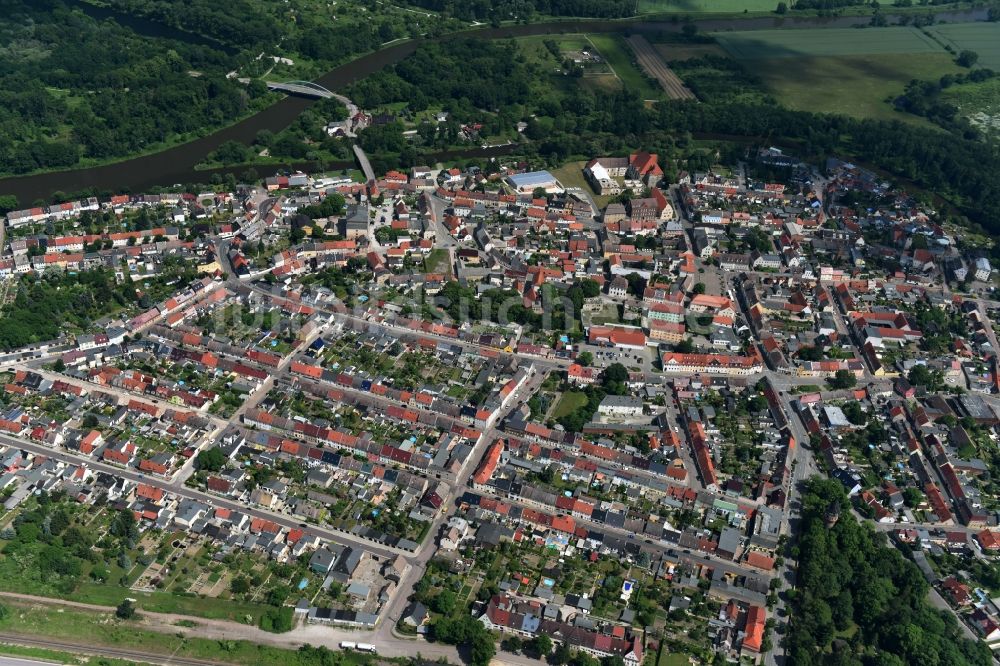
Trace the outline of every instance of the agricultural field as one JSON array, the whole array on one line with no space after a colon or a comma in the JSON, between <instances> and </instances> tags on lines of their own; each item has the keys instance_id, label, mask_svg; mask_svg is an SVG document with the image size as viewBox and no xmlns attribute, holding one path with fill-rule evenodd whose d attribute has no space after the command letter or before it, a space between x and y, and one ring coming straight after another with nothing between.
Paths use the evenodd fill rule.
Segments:
<instances>
[{"instance_id":1,"label":"agricultural field","mask_svg":"<svg viewBox=\"0 0 1000 666\"><path fill-rule=\"evenodd\" d=\"M641 14L686 12L691 13L741 13L745 11L754 12L773 12L777 6L777 0L638 0L637 7L637 13Z\"/></svg>"},{"instance_id":2,"label":"agricultural field","mask_svg":"<svg viewBox=\"0 0 1000 666\"><path fill-rule=\"evenodd\" d=\"M786 58L756 60L747 67L758 75L766 89L783 105L796 110L841 114L861 118L895 119L930 126L928 121L913 115L897 112L891 104L891 99L903 93L906 84L912 79L935 80L946 74L956 74L959 70L948 53L929 53L920 55L892 54L828 57L804 57L791 61Z\"/></svg>"},{"instance_id":3,"label":"agricultural field","mask_svg":"<svg viewBox=\"0 0 1000 666\"><path fill-rule=\"evenodd\" d=\"M907 83L913 79L935 80L946 74L955 74L961 71L941 45L919 30L908 27L871 29L771 30L736 33L718 33L714 35L722 48L760 80L763 87L783 105L796 110L842 114L860 118L896 119L931 127L930 123L918 117L896 112L891 100L903 93Z\"/></svg>"},{"instance_id":4,"label":"agricultural field","mask_svg":"<svg viewBox=\"0 0 1000 666\"><path fill-rule=\"evenodd\" d=\"M950 46L958 53L964 50L970 50L979 54L978 64L985 67L1000 70L1000 23L990 23L980 22L975 23L945 24L926 28L932 35L944 43Z\"/></svg>"},{"instance_id":5,"label":"agricultural field","mask_svg":"<svg viewBox=\"0 0 1000 666\"><path fill-rule=\"evenodd\" d=\"M769 30L717 33L713 35L729 54L740 60L804 57L873 55L878 54L899 54L944 53L943 48L927 35L912 27L889 27L887 28L857 29L848 28L838 29Z\"/></svg>"},{"instance_id":6,"label":"agricultural field","mask_svg":"<svg viewBox=\"0 0 1000 666\"><path fill-rule=\"evenodd\" d=\"M655 41L651 40L655 49L666 62L678 60L685 60L707 56L728 56L727 52L717 43L690 43Z\"/></svg>"},{"instance_id":7,"label":"agricultural field","mask_svg":"<svg viewBox=\"0 0 1000 666\"><path fill-rule=\"evenodd\" d=\"M1000 78L994 78L984 82L956 85L942 91L941 100L955 106L959 111L959 115L968 118L973 125L983 131L996 137L1000 137Z\"/></svg>"}]
</instances>

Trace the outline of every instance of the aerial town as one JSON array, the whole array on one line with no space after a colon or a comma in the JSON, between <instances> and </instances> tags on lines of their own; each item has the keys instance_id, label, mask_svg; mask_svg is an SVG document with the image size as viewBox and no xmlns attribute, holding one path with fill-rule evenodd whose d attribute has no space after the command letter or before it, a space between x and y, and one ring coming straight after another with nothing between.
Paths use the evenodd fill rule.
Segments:
<instances>
[{"instance_id":1,"label":"aerial town","mask_svg":"<svg viewBox=\"0 0 1000 666\"><path fill-rule=\"evenodd\" d=\"M243 628L232 635L379 655L474 662L673 666L692 663L784 664L800 549L792 544L804 515L807 480L821 476L839 484L845 501L824 506L826 530L855 518L912 561L963 635L992 649L1000 647L1000 372L995 322L1000 306L988 253L925 200L867 169L839 159L811 165L778 148L753 148L740 161L670 178L656 153L591 157L574 186L516 159L492 158L488 164L419 166L370 179L339 173L282 173L226 191L169 191L73 201L9 212L2 237L0 363L0 572L32 594L192 617L172 630L217 637L201 617ZM27 298L68 316L29 318Z\"/></svg>"}]
</instances>

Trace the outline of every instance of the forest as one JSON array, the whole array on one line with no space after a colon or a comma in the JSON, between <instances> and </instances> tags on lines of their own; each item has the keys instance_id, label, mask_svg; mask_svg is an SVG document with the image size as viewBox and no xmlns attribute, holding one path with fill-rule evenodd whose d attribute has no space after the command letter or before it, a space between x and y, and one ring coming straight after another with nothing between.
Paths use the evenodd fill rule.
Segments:
<instances>
[{"instance_id":1,"label":"forest","mask_svg":"<svg viewBox=\"0 0 1000 666\"><path fill-rule=\"evenodd\" d=\"M23 278L13 303L0 312L0 349L9 350L34 342L54 339L60 334L62 324L67 323L83 326L107 313L111 307L120 307L135 300L134 290L125 289L115 283L114 276L104 271L96 270L83 272L76 276L54 273L41 279L30 277Z\"/></svg>"},{"instance_id":2,"label":"forest","mask_svg":"<svg viewBox=\"0 0 1000 666\"><path fill-rule=\"evenodd\" d=\"M998 73L986 68L980 68L961 75L946 75L935 81L912 80L907 86L904 94L894 100L896 107L913 114L925 117L945 129L962 134L965 138L978 139L981 133L964 118L957 115L959 110L956 106L941 99L941 93L952 86L967 83L980 83L995 77Z\"/></svg>"},{"instance_id":3,"label":"forest","mask_svg":"<svg viewBox=\"0 0 1000 666\"><path fill-rule=\"evenodd\" d=\"M238 50L255 56L262 51L271 52L280 44L284 54L297 52L314 59L332 62L375 49L383 43L411 33L410 27L416 28L416 15L406 17L402 11L391 17L378 11L374 4L330 3L313 0L280 3L239 0L221 3L216 0L107 0L108 4L117 11L207 37Z\"/></svg>"},{"instance_id":4,"label":"forest","mask_svg":"<svg viewBox=\"0 0 1000 666\"><path fill-rule=\"evenodd\" d=\"M177 265L177 260L165 262L165 272L149 284L147 293L139 294L132 282L117 283L113 271L105 269L86 270L75 274L56 271L50 271L41 276L30 274L21 276L15 299L0 311L0 350L15 349L31 343L54 339L62 333L64 327L87 328L94 321L129 306L150 307L154 301L191 282L196 276L193 266Z\"/></svg>"},{"instance_id":5,"label":"forest","mask_svg":"<svg viewBox=\"0 0 1000 666\"><path fill-rule=\"evenodd\" d=\"M184 135L227 124L273 99L260 81L247 86L225 77L233 61L224 51L180 41L147 39L111 21L99 22L54 0L9 0L4 3L5 19L0 32L0 100L5 112L0 118L0 172L23 173L39 169L72 167L83 159L102 160L133 154Z\"/></svg>"},{"instance_id":6,"label":"forest","mask_svg":"<svg viewBox=\"0 0 1000 666\"><path fill-rule=\"evenodd\" d=\"M516 43L508 41L487 41L465 38L423 43L412 55L393 66L353 84L347 93L355 102L368 109L393 102L405 101L411 111L422 111L432 104L441 104L449 111L484 109L493 110L525 102L529 99L530 83L538 78L526 66L522 57L511 55L519 52Z\"/></svg>"},{"instance_id":7,"label":"forest","mask_svg":"<svg viewBox=\"0 0 1000 666\"><path fill-rule=\"evenodd\" d=\"M239 47L262 45L275 37L275 31L272 15L265 9L266 5L252 0L229 0L225 3L209 2L202 0L109 0L107 4L118 12L140 16L157 22L214 38L221 42Z\"/></svg>"},{"instance_id":8,"label":"forest","mask_svg":"<svg viewBox=\"0 0 1000 666\"><path fill-rule=\"evenodd\" d=\"M416 15L399 9L366 9L341 3L341 16L335 16L332 4L302 0L291 5L238 0L223 4L210 0L108 0L107 6L121 14L123 21L95 19L67 0L4 0L0 32L0 101L6 112L0 119L0 175L89 165L165 147L227 125L278 100L257 77L266 74L274 51L295 56L294 78L313 75L398 38L426 33L428 25L420 26ZM140 32L128 26L133 17L149 25ZM252 79L247 84L227 75L232 71ZM285 145L285 153L299 152L292 146Z\"/></svg>"},{"instance_id":9,"label":"forest","mask_svg":"<svg viewBox=\"0 0 1000 666\"><path fill-rule=\"evenodd\" d=\"M992 662L990 651L982 642L964 639L953 615L933 608L927 600L928 585L916 566L885 541L885 536L858 522L850 512L847 496L838 482L814 477L808 481L803 497L801 539L792 552L797 550L798 570L797 588L792 591L793 615L785 645L789 662L801 666L902 666L906 664L921 664L927 666L986 666ZM832 505L840 506L839 517L833 527L826 528L826 515Z\"/></svg>"}]
</instances>

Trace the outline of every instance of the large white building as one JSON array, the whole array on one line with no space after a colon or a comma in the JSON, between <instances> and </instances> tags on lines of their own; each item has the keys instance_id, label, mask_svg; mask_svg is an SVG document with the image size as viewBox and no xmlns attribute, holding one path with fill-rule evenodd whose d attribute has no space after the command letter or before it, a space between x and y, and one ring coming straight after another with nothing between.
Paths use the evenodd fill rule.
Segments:
<instances>
[{"instance_id":1,"label":"large white building","mask_svg":"<svg viewBox=\"0 0 1000 666\"><path fill-rule=\"evenodd\" d=\"M598 413L603 416L620 417L630 417L641 416L643 412L643 403L641 399L631 396L626 396L608 395L603 399L598 408Z\"/></svg>"},{"instance_id":2,"label":"large white building","mask_svg":"<svg viewBox=\"0 0 1000 666\"><path fill-rule=\"evenodd\" d=\"M975 278L980 281L984 281L988 280L991 274L992 270L991 264L987 258L981 257L976 260L975 265L976 268L975 273Z\"/></svg>"},{"instance_id":3,"label":"large white building","mask_svg":"<svg viewBox=\"0 0 1000 666\"><path fill-rule=\"evenodd\" d=\"M670 373L690 374L699 373L738 376L754 374L762 372L763 366L759 357L718 354L687 354L675 352L669 352L661 355L663 372Z\"/></svg>"}]
</instances>

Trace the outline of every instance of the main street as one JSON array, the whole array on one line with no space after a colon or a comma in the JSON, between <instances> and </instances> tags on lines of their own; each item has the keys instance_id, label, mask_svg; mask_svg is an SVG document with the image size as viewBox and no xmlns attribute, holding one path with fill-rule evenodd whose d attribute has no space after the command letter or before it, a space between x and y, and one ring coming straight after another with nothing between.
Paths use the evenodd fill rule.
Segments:
<instances>
[{"instance_id":1,"label":"main street","mask_svg":"<svg viewBox=\"0 0 1000 666\"><path fill-rule=\"evenodd\" d=\"M797 442L797 446L791 451L787 462L792 471L785 504L782 514L783 525L782 533L789 536L789 541L782 556L784 560L775 573L782 586L778 594L778 599L771 616L776 619L776 628L772 634L772 650L765 655L765 666L784 666L786 659L781 637L787 630L787 624L790 610L787 605L788 589L794 587L797 563L791 556L791 545L796 540L800 525L801 501L801 487L807 478L819 474L812 453L805 447L809 440L801 421L794 408L792 396L782 395L781 402L790 429ZM778 625L781 629L780 635L777 629Z\"/></svg>"}]
</instances>

